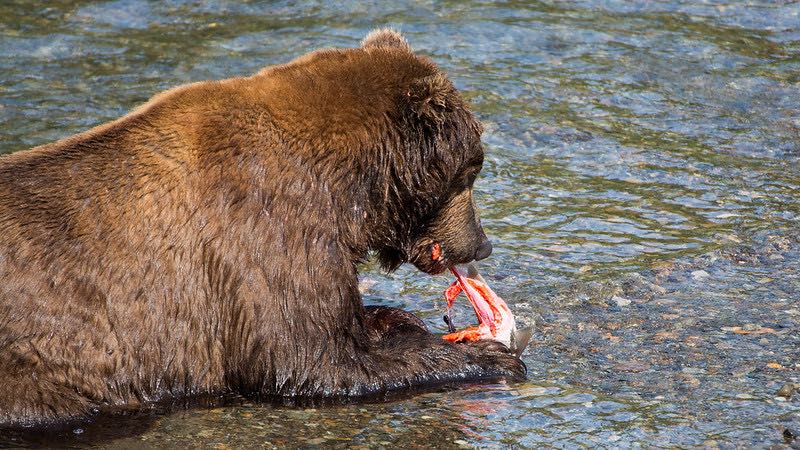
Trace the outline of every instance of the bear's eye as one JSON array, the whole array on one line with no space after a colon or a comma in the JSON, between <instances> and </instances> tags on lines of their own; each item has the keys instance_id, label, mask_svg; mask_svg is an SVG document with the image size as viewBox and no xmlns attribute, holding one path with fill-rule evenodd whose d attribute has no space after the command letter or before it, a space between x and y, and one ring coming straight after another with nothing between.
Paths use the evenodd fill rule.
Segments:
<instances>
[{"instance_id":1,"label":"bear's eye","mask_svg":"<svg viewBox=\"0 0 800 450\"><path fill-rule=\"evenodd\" d=\"M478 176L481 169L481 167L471 167L465 171L463 176L456 182L458 188L467 189L472 187Z\"/></svg>"},{"instance_id":2,"label":"bear's eye","mask_svg":"<svg viewBox=\"0 0 800 450\"><path fill-rule=\"evenodd\" d=\"M467 173L470 178L470 182L473 183L482 169L484 160L483 151L481 151L467 163L465 172Z\"/></svg>"},{"instance_id":3,"label":"bear's eye","mask_svg":"<svg viewBox=\"0 0 800 450\"><path fill-rule=\"evenodd\" d=\"M482 152L479 156L469 161L465 167L461 172L463 174L458 180L456 183L462 188L471 188L476 180L483 166L483 155Z\"/></svg>"},{"instance_id":4,"label":"bear's eye","mask_svg":"<svg viewBox=\"0 0 800 450\"><path fill-rule=\"evenodd\" d=\"M481 169L480 170L480 167L476 169L471 171L470 172L467 177L467 185L472 186L476 180L478 176Z\"/></svg>"}]
</instances>

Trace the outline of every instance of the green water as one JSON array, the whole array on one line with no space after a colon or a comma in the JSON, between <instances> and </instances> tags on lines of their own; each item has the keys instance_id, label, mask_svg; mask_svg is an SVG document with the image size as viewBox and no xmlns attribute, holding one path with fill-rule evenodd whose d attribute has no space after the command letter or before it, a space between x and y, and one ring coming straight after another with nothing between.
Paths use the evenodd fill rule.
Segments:
<instances>
[{"instance_id":1,"label":"green water","mask_svg":"<svg viewBox=\"0 0 800 450\"><path fill-rule=\"evenodd\" d=\"M800 431L800 392L789 399L775 395L784 383L800 383L800 26L800 3L784 1L720 2L698 1L443 2L300 3L118 0L110 2L52 1L42 5L6 0L0 3L0 153L12 152L70 135L120 116L159 91L185 82L245 75L324 46L355 46L370 29L389 24L401 29L417 52L434 57L471 101L486 130L487 162L476 187L485 227L495 245L494 255L480 266L491 284L511 305L519 321L536 326L533 345L524 355L530 374L528 383L475 386L376 404L305 409L243 403L214 408L192 408L152 414L129 429L95 423L60 437L62 444L142 447L293 447L297 446L430 447L757 447L800 445L784 435ZM435 330L444 331L441 295L448 279L424 276L409 266L387 276L368 264L362 272L365 302L414 310ZM35 445L37 437L13 435L0 440L0 445ZM464 304L455 317L461 327L472 321Z\"/></svg>"}]
</instances>

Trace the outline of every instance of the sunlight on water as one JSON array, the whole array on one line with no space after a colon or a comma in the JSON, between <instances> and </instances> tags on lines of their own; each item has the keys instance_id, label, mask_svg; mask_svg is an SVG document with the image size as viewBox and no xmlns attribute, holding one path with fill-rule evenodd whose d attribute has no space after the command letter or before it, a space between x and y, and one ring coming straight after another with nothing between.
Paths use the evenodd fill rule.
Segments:
<instances>
[{"instance_id":1,"label":"sunlight on water","mask_svg":"<svg viewBox=\"0 0 800 450\"><path fill-rule=\"evenodd\" d=\"M331 445L359 447L574 447L765 446L786 443L784 429L800 431L800 393L789 399L775 394L785 383L800 383L800 250L798 226L800 219L800 6L796 2L596 1L483 3L479 2L398 2L300 3L122 0L99 2L58 0L39 7L20 0L0 2L0 154L56 140L122 115L161 90L186 82L251 74L264 65L285 62L308 51L329 46L355 46L370 29L389 24L401 29L416 50L432 57L451 75L485 125L486 163L477 187L482 219L496 251L481 267L495 290L509 302L521 322L536 326L533 345L524 356L531 377L526 384L481 386L384 403L310 409L282 408L245 403L212 409L195 408L155 417L140 431L117 434L98 425L70 438L110 446L188 447L225 445L240 448ZM397 306L417 312L433 330L443 332L441 292L449 282L405 267L388 276L369 263L362 272L367 303ZM454 314L459 327L473 321L464 304Z\"/></svg>"}]
</instances>

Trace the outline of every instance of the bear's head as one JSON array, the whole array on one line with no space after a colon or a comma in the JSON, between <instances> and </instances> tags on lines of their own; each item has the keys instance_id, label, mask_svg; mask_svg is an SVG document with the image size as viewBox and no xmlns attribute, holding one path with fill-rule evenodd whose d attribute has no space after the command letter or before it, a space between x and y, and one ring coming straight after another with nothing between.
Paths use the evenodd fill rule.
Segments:
<instances>
[{"instance_id":1,"label":"bear's head","mask_svg":"<svg viewBox=\"0 0 800 450\"><path fill-rule=\"evenodd\" d=\"M385 269L391 270L406 262L412 262L418 269L431 274L440 273L451 266L485 258L491 254L492 246L483 230L473 196L473 185L482 167L484 155L481 139L482 128L457 90L440 69L427 58L415 55L403 37L393 30L376 30L363 39L362 49L368 51L410 54L408 65L413 67L399 77L395 116L392 121L398 129L393 145L395 154L387 172L389 191L384 197L388 232L371 245Z\"/></svg>"}]
</instances>

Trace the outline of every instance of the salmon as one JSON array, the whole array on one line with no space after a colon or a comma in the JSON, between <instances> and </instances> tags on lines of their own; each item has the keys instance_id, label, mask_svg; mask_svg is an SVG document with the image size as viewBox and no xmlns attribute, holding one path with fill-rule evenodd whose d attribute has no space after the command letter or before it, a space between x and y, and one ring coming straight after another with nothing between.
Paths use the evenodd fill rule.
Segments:
<instances>
[{"instance_id":1,"label":"salmon","mask_svg":"<svg viewBox=\"0 0 800 450\"><path fill-rule=\"evenodd\" d=\"M453 342L464 342L491 339L505 344L518 357L529 343L532 333L530 328L517 330L515 319L509 307L488 285L478 271L474 264L470 263L463 268L456 266L449 268L457 279L445 290L444 295L447 302L447 311L445 318L451 332L443 336L446 341ZM460 331L455 331L449 315L450 309L458 296L463 291L471 304L479 322L478 326L472 326Z\"/></svg>"}]
</instances>

